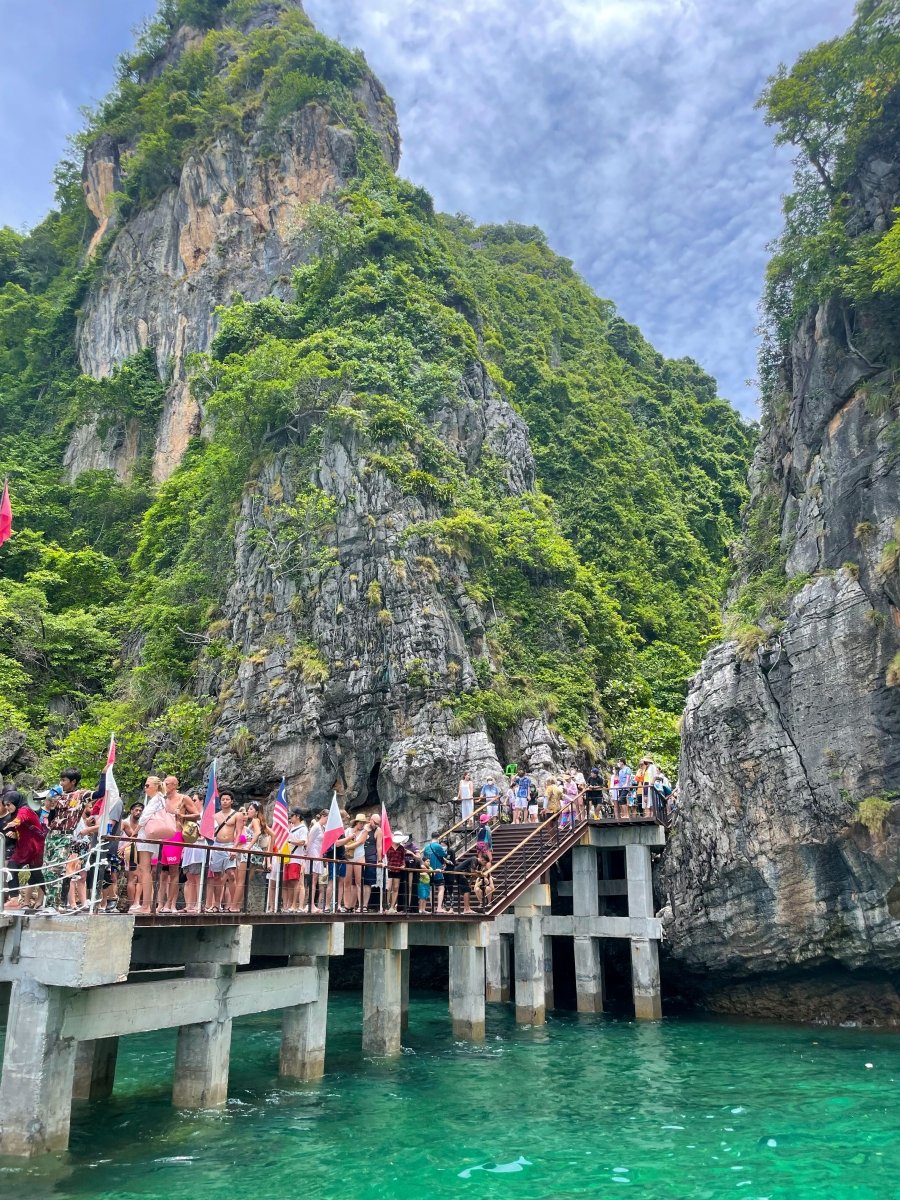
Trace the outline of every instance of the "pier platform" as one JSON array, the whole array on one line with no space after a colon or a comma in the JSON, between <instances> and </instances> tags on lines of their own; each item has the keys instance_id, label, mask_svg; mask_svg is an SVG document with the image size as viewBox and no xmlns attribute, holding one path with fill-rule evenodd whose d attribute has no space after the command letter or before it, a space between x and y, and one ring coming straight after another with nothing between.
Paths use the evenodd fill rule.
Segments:
<instances>
[{"instance_id":1,"label":"pier platform","mask_svg":"<svg viewBox=\"0 0 900 1200\"><path fill-rule=\"evenodd\" d=\"M514 1003L518 1022L540 1025L553 1005L552 944L559 937L573 941L578 1011L601 1014L604 1004L603 946L610 938L630 941L635 1017L652 1020L661 1017L658 947L662 929L653 912L651 853L665 842L664 826L651 822L576 822L559 830L522 826L496 840L492 895L477 913L247 913L46 916L0 915L0 1018L6 1009L6 1034L0 1090L0 1155L28 1157L67 1148L72 1100L101 1101L112 1093L119 1037L146 1031L177 1028L172 1101L178 1107L210 1110L227 1102L232 1021L249 1013L282 1012L280 1075L303 1081L319 1079L325 1071L330 960L350 950L363 951L362 1054L372 1058L399 1054L408 1017L410 950L418 946L447 948L449 970L449 1018L458 1039L484 1038L486 1003Z\"/></svg>"}]
</instances>

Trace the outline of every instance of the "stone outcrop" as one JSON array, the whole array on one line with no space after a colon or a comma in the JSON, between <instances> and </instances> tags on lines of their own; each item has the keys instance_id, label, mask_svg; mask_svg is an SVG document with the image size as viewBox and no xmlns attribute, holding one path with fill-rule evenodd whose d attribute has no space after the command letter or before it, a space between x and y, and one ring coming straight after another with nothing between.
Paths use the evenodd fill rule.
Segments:
<instances>
[{"instance_id":1,"label":"stone outcrop","mask_svg":"<svg viewBox=\"0 0 900 1200\"><path fill-rule=\"evenodd\" d=\"M794 335L784 412L765 423L751 478L754 505L770 503L778 524L787 573L797 589L784 619L758 646L728 642L711 651L690 689L683 725L680 811L661 879L673 975L720 1011L786 1016L900 1022L900 701L895 658L900 648L900 584L896 552L900 499L897 439L899 394L884 357L892 335L877 310L852 312L836 297L809 314ZM900 197L900 163L871 161L852 190L861 227L881 229ZM824 1002L842 979L846 1000L840 1006Z\"/></svg>"},{"instance_id":2,"label":"stone outcrop","mask_svg":"<svg viewBox=\"0 0 900 1200\"><path fill-rule=\"evenodd\" d=\"M81 369L95 378L106 378L121 361L149 345L155 350L160 376L169 383L159 429L143 438L153 446L143 445L137 429L114 428L102 439L94 425L80 427L71 439L64 462L70 479L87 469L112 468L120 478L126 478L140 450L152 449L154 479L164 480L178 464L191 437L201 429L203 415L186 382L186 359L190 352L207 350L216 330L216 308L238 293L250 301L269 295L288 296L293 269L304 257L299 240L302 206L337 192L354 172L357 149L354 135L321 105L309 104L283 121L277 129L224 134L185 161L178 184L165 190L157 201L116 226L115 197L121 190L121 161L125 148L104 135L86 151L83 176L87 204L99 223L90 248L95 252L104 236L112 236L100 273L84 304L76 338ZM355 95L393 168L399 164L399 139L393 105L374 76L366 76ZM175 34L164 61L172 62L197 39L196 31L181 29ZM259 7L251 24L277 21L283 3Z\"/></svg>"},{"instance_id":3,"label":"stone outcrop","mask_svg":"<svg viewBox=\"0 0 900 1200\"><path fill-rule=\"evenodd\" d=\"M442 557L438 563L408 527L439 515L438 507L402 491L382 469L372 469L353 432L326 435L312 467L299 452L286 451L273 459L244 498L236 535L235 580L226 603L227 637L242 653L235 675L205 681L218 692L221 709L214 750L220 755L223 775L236 784L265 789L283 774L293 781L292 800L321 802L335 786L350 804L389 803L394 825L422 835L451 823L456 780L466 768L478 778L502 774L497 749L481 720L461 730L447 702L476 683L474 660L489 655L485 612L467 592L468 570L461 558ZM488 451L507 466L506 486L516 495L535 486L526 427L478 363L473 363L457 396L449 396L433 418L436 430L471 470ZM284 514L296 504L297 491L310 483L330 497L334 514L314 563L282 570L278 560ZM499 750L526 753L535 769L571 755L540 720L528 719Z\"/></svg>"}]
</instances>

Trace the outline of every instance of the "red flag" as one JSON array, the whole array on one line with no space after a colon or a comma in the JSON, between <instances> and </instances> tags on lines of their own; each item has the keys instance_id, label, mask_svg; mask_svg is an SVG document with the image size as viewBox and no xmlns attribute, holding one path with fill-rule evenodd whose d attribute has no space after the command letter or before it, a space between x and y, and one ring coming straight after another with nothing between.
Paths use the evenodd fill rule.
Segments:
<instances>
[{"instance_id":1,"label":"red flag","mask_svg":"<svg viewBox=\"0 0 900 1200\"><path fill-rule=\"evenodd\" d=\"M336 792L334 791L324 831L321 854L323 858L327 856L328 852L344 834L344 827L337 800Z\"/></svg>"},{"instance_id":2,"label":"red flag","mask_svg":"<svg viewBox=\"0 0 900 1200\"><path fill-rule=\"evenodd\" d=\"M12 535L12 512L8 486L8 482L5 482L1 500L0 501L0 546Z\"/></svg>"},{"instance_id":3,"label":"red flag","mask_svg":"<svg viewBox=\"0 0 900 1200\"><path fill-rule=\"evenodd\" d=\"M381 813L381 826L383 837L382 848L385 856L394 844L392 832L385 806L383 802Z\"/></svg>"},{"instance_id":4,"label":"red flag","mask_svg":"<svg viewBox=\"0 0 900 1200\"><path fill-rule=\"evenodd\" d=\"M106 765L106 769L108 770L115 764L116 758L116 746L115 735L112 733Z\"/></svg>"},{"instance_id":5,"label":"red flag","mask_svg":"<svg viewBox=\"0 0 900 1200\"><path fill-rule=\"evenodd\" d=\"M199 825L199 829L201 836L209 840L214 840L216 831L215 815L218 796L217 775L217 761L213 759L204 806Z\"/></svg>"},{"instance_id":6,"label":"red flag","mask_svg":"<svg viewBox=\"0 0 900 1200\"><path fill-rule=\"evenodd\" d=\"M272 823L272 852L280 853L287 847L289 828L288 810L286 798L286 782L283 776L278 789L273 812Z\"/></svg>"}]
</instances>

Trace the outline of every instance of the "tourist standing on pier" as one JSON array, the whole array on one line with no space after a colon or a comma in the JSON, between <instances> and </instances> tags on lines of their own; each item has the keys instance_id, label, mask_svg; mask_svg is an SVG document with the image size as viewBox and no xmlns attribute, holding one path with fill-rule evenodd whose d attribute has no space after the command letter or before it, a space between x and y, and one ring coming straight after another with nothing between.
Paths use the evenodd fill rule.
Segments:
<instances>
[{"instance_id":1,"label":"tourist standing on pier","mask_svg":"<svg viewBox=\"0 0 900 1200\"><path fill-rule=\"evenodd\" d=\"M470 772L465 771L458 785L457 800L460 807L462 820L469 826L474 812L474 786Z\"/></svg>"},{"instance_id":2,"label":"tourist standing on pier","mask_svg":"<svg viewBox=\"0 0 900 1200\"><path fill-rule=\"evenodd\" d=\"M405 878L406 856L406 844L409 839L408 835L396 830L393 834L393 843L387 852L388 881L387 912L393 913L397 912L401 884Z\"/></svg>"},{"instance_id":3,"label":"tourist standing on pier","mask_svg":"<svg viewBox=\"0 0 900 1200\"><path fill-rule=\"evenodd\" d=\"M381 816L374 812L369 818L365 831L363 881L361 911L365 912L368 910L371 893L377 882L382 888L384 883L379 883L379 866L383 861L383 833L381 829Z\"/></svg>"},{"instance_id":4,"label":"tourist standing on pier","mask_svg":"<svg viewBox=\"0 0 900 1200\"><path fill-rule=\"evenodd\" d=\"M137 843L138 869L140 899L134 902L129 911L133 913L149 913L151 909L153 888L151 861L157 853L158 848L154 841L147 840L155 837L157 827L153 824L158 817L164 817L167 812L165 792L162 781L156 776L148 776L145 781L144 790L144 808L139 820L139 839ZM174 826L174 811L172 815Z\"/></svg>"},{"instance_id":5,"label":"tourist standing on pier","mask_svg":"<svg viewBox=\"0 0 900 1200\"><path fill-rule=\"evenodd\" d=\"M446 911L444 907L445 881L443 870L448 857L447 848L441 843L439 830L431 834L431 840L424 845L422 852L423 860L431 870L431 882L436 890L434 912L441 913Z\"/></svg>"},{"instance_id":6,"label":"tourist standing on pier","mask_svg":"<svg viewBox=\"0 0 900 1200\"><path fill-rule=\"evenodd\" d=\"M320 910L320 904L323 898L320 894L322 873L324 869L321 859L325 825L327 819L328 811L323 809L318 812L309 826L309 835L307 845L308 871L308 883L310 903L309 911L317 914Z\"/></svg>"},{"instance_id":7,"label":"tourist standing on pier","mask_svg":"<svg viewBox=\"0 0 900 1200\"><path fill-rule=\"evenodd\" d=\"M303 877L304 853L308 842L309 830L303 818L302 809L294 807L290 812L288 837L289 857L283 868L284 895L283 902L283 911L294 912L303 912L305 905L305 881Z\"/></svg>"},{"instance_id":8,"label":"tourist standing on pier","mask_svg":"<svg viewBox=\"0 0 900 1200\"><path fill-rule=\"evenodd\" d=\"M16 805L15 817L5 831L14 833L16 844L9 861L13 876L13 887L19 889L14 893L15 899L7 904L11 908L20 908L29 912L36 911L43 899L43 867L46 830L38 818L42 802L31 795L14 792L8 794L9 800Z\"/></svg>"},{"instance_id":9,"label":"tourist standing on pier","mask_svg":"<svg viewBox=\"0 0 900 1200\"><path fill-rule=\"evenodd\" d=\"M493 841L490 820L485 812L480 817L480 824L476 841L475 850L476 861L478 870L484 870L491 865L493 858Z\"/></svg>"},{"instance_id":10,"label":"tourist standing on pier","mask_svg":"<svg viewBox=\"0 0 900 1200\"><path fill-rule=\"evenodd\" d=\"M136 801L131 807L122 825L122 832L125 839L123 859L126 873L126 896L129 907L136 904L140 907L140 896L137 847L134 840L140 835L139 822L144 809L144 804Z\"/></svg>"},{"instance_id":11,"label":"tourist standing on pier","mask_svg":"<svg viewBox=\"0 0 900 1200\"><path fill-rule=\"evenodd\" d=\"M359 910L362 893L362 873L365 856L364 845L366 838L365 826L368 820L364 814L358 813L353 817L345 846L345 854L349 853L350 859L347 865L344 898L345 907L350 911Z\"/></svg>"},{"instance_id":12,"label":"tourist standing on pier","mask_svg":"<svg viewBox=\"0 0 900 1200\"><path fill-rule=\"evenodd\" d=\"M513 810L512 823L523 823L526 815L530 797L532 782L524 767L519 769L513 781L512 788L512 804Z\"/></svg>"},{"instance_id":13,"label":"tourist standing on pier","mask_svg":"<svg viewBox=\"0 0 900 1200\"><path fill-rule=\"evenodd\" d=\"M482 787L480 793L480 800L487 805L486 812L491 817L497 817L499 812L499 806L500 790L495 781L494 776L488 776L486 783Z\"/></svg>"},{"instance_id":14,"label":"tourist standing on pier","mask_svg":"<svg viewBox=\"0 0 900 1200\"><path fill-rule=\"evenodd\" d=\"M633 770L621 757L617 762L616 774L618 782L615 800L616 817L622 819L628 818L634 806L633 790L635 785L635 778Z\"/></svg>"}]
</instances>

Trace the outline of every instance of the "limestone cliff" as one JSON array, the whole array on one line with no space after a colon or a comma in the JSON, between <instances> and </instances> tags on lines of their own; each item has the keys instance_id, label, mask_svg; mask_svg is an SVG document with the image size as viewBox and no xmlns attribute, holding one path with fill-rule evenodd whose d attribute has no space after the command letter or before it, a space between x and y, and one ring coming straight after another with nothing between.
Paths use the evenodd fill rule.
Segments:
<instances>
[{"instance_id":1,"label":"limestone cliff","mask_svg":"<svg viewBox=\"0 0 900 1200\"><path fill-rule=\"evenodd\" d=\"M455 782L466 768L478 778L501 774L498 752L521 759L538 771L571 759L569 748L538 719L524 720L496 745L481 718L461 730L448 702L477 685L475 662L488 656L488 613L469 595L470 572L462 556L449 556L439 568L409 527L439 514L439 506L405 493L384 471L371 468L369 451L351 431L326 436L313 462L289 450L276 456L244 497L237 525L233 581L224 607L229 639L243 654L235 677L218 682L221 707L214 748L229 779L252 787L283 774L296 783L295 797L313 802L336 788L355 803L386 801L396 824L422 835L452 819ZM473 363L456 395L450 395L433 417L434 429L473 473L490 454L507 465L504 483L513 496L534 488L534 469L525 426L479 364ZM273 550L299 488L309 480L333 501L333 520L325 532L326 561L299 571L284 569Z\"/></svg>"},{"instance_id":2,"label":"limestone cliff","mask_svg":"<svg viewBox=\"0 0 900 1200\"><path fill-rule=\"evenodd\" d=\"M354 134L326 105L310 102L271 128L260 109L238 129L219 132L186 158L177 181L127 219L116 222L115 205L122 195L123 166L130 147L105 134L86 149L83 171L85 197L98 225L89 252L96 253L104 237L111 239L99 274L83 306L77 333L78 356L85 375L107 378L119 363L149 345L155 350L160 377L169 384L158 429L143 432L135 421L117 423L101 438L95 423L81 426L73 433L64 462L70 478L87 469L112 468L125 479L141 449L151 451L153 479L167 479L179 462L191 437L201 429L203 415L187 384L186 358L191 352L208 350L217 325L216 308L238 294L249 300L289 293L292 270L303 259L298 237L302 224L301 207L338 191L355 172L358 147ZM375 77L366 73L355 89L355 97L392 168L399 164L399 138L393 105ZM181 26L141 78L152 78L202 41L202 32ZM298 0L281 0L260 7L238 27L244 31L277 25L285 8L302 10ZM227 48L220 51L220 71L223 76L233 62Z\"/></svg>"},{"instance_id":3,"label":"limestone cliff","mask_svg":"<svg viewBox=\"0 0 900 1200\"><path fill-rule=\"evenodd\" d=\"M878 303L855 305L836 295L811 310L795 330L783 374L786 402L768 412L751 476L750 522L767 511L778 536L788 581L785 615L712 650L690 687L683 725L680 810L662 877L673 969L715 1009L784 1017L900 1021L900 692L896 658L900 645L900 584L897 561L900 478L896 373L897 331ZM900 200L900 172L895 139L885 139L855 173L848 188L851 232L882 232Z\"/></svg>"}]
</instances>

